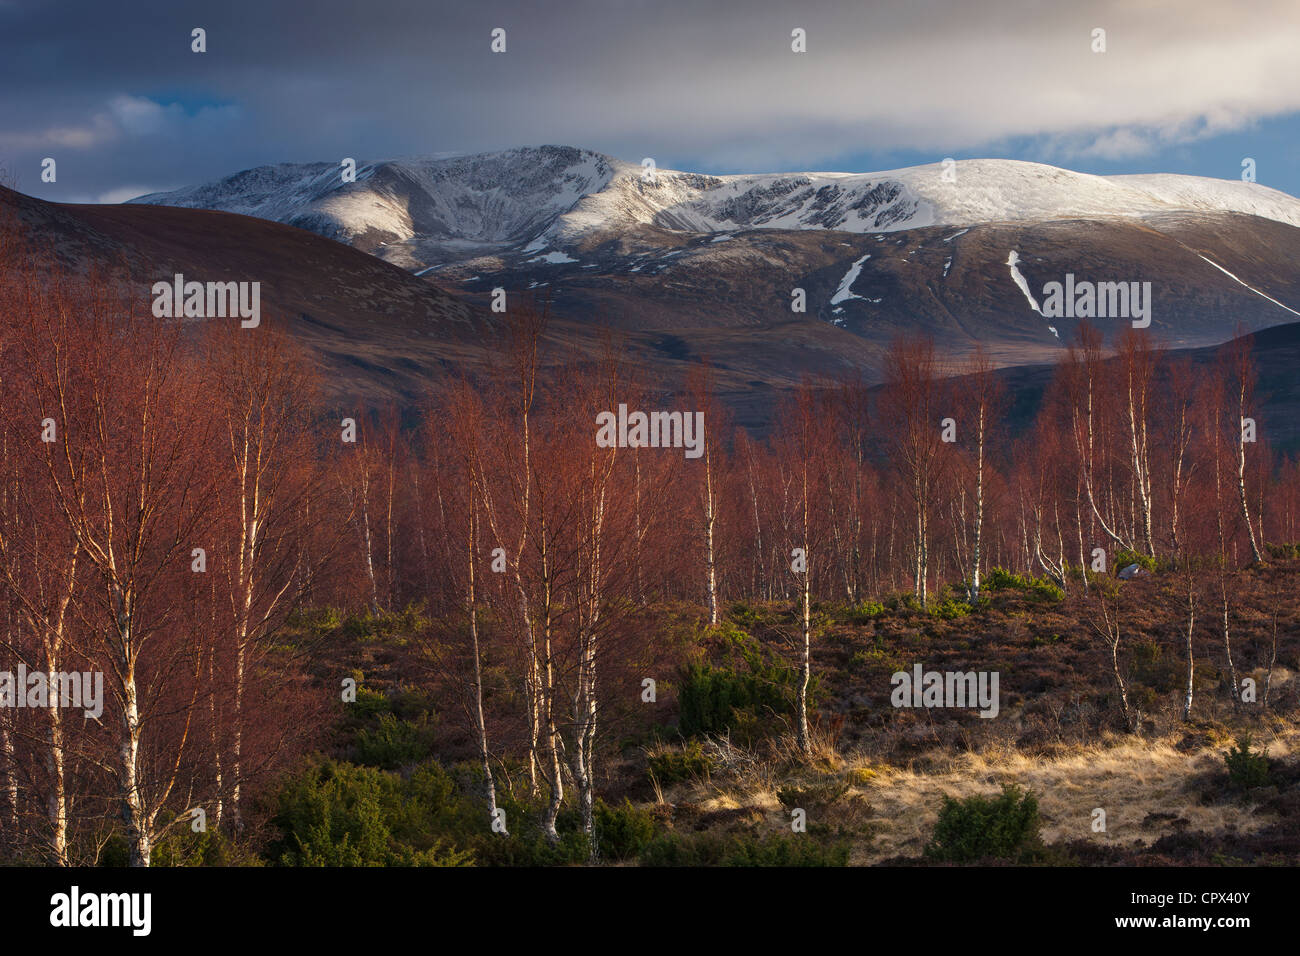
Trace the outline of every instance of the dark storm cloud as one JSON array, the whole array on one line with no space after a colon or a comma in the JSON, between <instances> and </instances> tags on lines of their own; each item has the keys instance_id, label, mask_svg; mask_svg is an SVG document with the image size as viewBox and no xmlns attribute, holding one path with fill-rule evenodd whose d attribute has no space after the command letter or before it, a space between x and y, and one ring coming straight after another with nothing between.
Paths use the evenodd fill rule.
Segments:
<instances>
[{"instance_id":1,"label":"dark storm cloud","mask_svg":"<svg viewBox=\"0 0 1300 956\"><path fill-rule=\"evenodd\" d=\"M857 2L553 2L255 2L0 2L0 161L12 167L25 191L56 199L108 199L210 179L266 161L379 158L552 142L594 147L634 161L649 154L663 166L765 169L815 166L836 156L902 149L957 152L1011 137L1034 137L1054 156L1137 157L1296 110L1300 103L1292 62L1300 14L1291 2L1250 4L1250 16L1211 3L1134 6L1124 2L1045 6L1028 0L985 4L951 0L880 4ZM40 159L58 159L59 183L40 183ZM1090 53L1090 30L1108 29L1108 53ZM790 30L807 30L809 53L790 53ZM492 28L507 29L508 53L489 52ZM206 29L208 53L190 52L190 30Z\"/></svg>"}]
</instances>

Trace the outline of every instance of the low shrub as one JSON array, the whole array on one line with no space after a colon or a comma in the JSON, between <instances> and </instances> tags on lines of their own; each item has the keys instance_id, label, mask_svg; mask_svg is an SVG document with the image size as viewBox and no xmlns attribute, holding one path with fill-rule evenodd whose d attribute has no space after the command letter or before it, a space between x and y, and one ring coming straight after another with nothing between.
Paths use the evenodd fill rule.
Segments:
<instances>
[{"instance_id":1,"label":"low shrub","mask_svg":"<svg viewBox=\"0 0 1300 956\"><path fill-rule=\"evenodd\" d=\"M846 622L854 625L861 626L871 622L883 616L887 610L884 604L875 601L867 600L857 605L850 606L845 613Z\"/></svg>"},{"instance_id":2,"label":"low shrub","mask_svg":"<svg viewBox=\"0 0 1300 956\"><path fill-rule=\"evenodd\" d=\"M885 605L891 612L920 612L922 608L921 602L915 594L909 592L900 594L891 595L885 599Z\"/></svg>"},{"instance_id":3,"label":"low shrub","mask_svg":"<svg viewBox=\"0 0 1300 956\"><path fill-rule=\"evenodd\" d=\"M949 598L931 606L929 612L932 616L941 620L952 620L968 616L972 610L972 606L962 599Z\"/></svg>"},{"instance_id":4,"label":"low shrub","mask_svg":"<svg viewBox=\"0 0 1300 956\"><path fill-rule=\"evenodd\" d=\"M1018 591L1026 594L1033 599L1044 602L1058 602L1064 599L1064 592L1060 586L1050 578L1046 577L1037 578L1031 575L1022 575L999 567L995 567L990 570L986 580L982 585L982 590L989 592L1006 591Z\"/></svg>"},{"instance_id":5,"label":"low shrub","mask_svg":"<svg viewBox=\"0 0 1300 956\"><path fill-rule=\"evenodd\" d=\"M931 839L924 851L924 857L935 861L967 863L989 858L1029 862L1041 854L1040 823L1037 801L1032 793L1023 791L1015 785L1006 785L998 797L973 796L960 800L945 796Z\"/></svg>"},{"instance_id":6,"label":"low shrub","mask_svg":"<svg viewBox=\"0 0 1300 956\"><path fill-rule=\"evenodd\" d=\"M850 786L864 786L877 776L876 772L870 768L855 768L847 772L845 779Z\"/></svg>"},{"instance_id":7,"label":"low shrub","mask_svg":"<svg viewBox=\"0 0 1300 956\"><path fill-rule=\"evenodd\" d=\"M752 628L760 622L760 611L743 601L735 601L728 610L728 617L739 627L747 630Z\"/></svg>"},{"instance_id":8,"label":"low shrub","mask_svg":"<svg viewBox=\"0 0 1300 956\"><path fill-rule=\"evenodd\" d=\"M593 808L594 827L601 858L609 860L625 860L637 857L655 836L657 828L656 820L650 811L636 808L626 797L621 805L611 806L598 798Z\"/></svg>"},{"instance_id":9,"label":"low shrub","mask_svg":"<svg viewBox=\"0 0 1300 956\"><path fill-rule=\"evenodd\" d=\"M1120 570L1131 565L1136 564L1147 572L1156 572L1158 563L1155 557L1147 555L1128 549L1122 549L1115 553L1114 566L1116 571Z\"/></svg>"},{"instance_id":10,"label":"low shrub","mask_svg":"<svg viewBox=\"0 0 1300 956\"><path fill-rule=\"evenodd\" d=\"M1027 591L1031 585L1031 579L1024 576L1000 567L993 567L989 571L982 585L982 589L986 591L997 591L1012 590Z\"/></svg>"},{"instance_id":11,"label":"low shrub","mask_svg":"<svg viewBox=\"0 0 1300 956\"><path fill-rule=\"evenodd\" d=\"M801 808L806 809L814 808L823 809L833 805L847 793L850 785L846 782L827 780L800 787L801 786L787 785L777 790L777 799L787 809Z\"/></svg>"},{"instance_id":12,"label":"low shrub","mask_svg":"<svg viewBox=\"0 0 1300 956\"><path fill-rule=\"evenodd\" d=\"M434 744L434 730L427 720L414 722L400 718L394 713L382 713L376 725L358 730L353 750L354 761L358 764L392 770L421 762L432 755Z\"/></svg>"},{"instance_id":13,"label":"low shrub","mask_svg":"<svg viewBox=\"0 0 1300 956\"><path fill-rule=\"evenodd\" d=\"M740 743L747 745L770 730L777 719L794 714L795 688L799 678L798 669L778 659L750 636L737 629L718 628L711 631L709 636L722 643L732 662L731 666L697 662L688 663L680 673L678 700L680 712L679 728L682 735L688 737L727 732ZM821 694L819 682L815 676L809 686L809 702L812 707Z\"/></svg>"},{"instance_id":14,"label":"low shrub","mask_svg":"<svg viewBox=\"0 0 1300 956\"><path fill-rule=\"evenodd\" d=\"M1234 789L1246 790L1269 785L1271 778L1269 760L1263 752L1251 750L1252 739L1248 733L1238 738L1233 747L1224 756L1229 776L1229 783Z\"/></svg>"},{"instance_id":15,"label":"low shrub","mask_svg":"<svg viewBox=\"0 0 1300 956\"><path fill-rule=\"evenodd\" d=\"M665 784L687 780L707 778L713 770L713 764L711 758L703 752L701 743L697 740L690 740L679 750L664 751L649 758L648 774L658 783Z\"/></svg>"},{"instance_id":16,"label":"low shrub","mask_svg":"<svg viewBox=\"0 0 1300 956\"><path fill-rule=\"evenodd\" d=\"M205 867L258 866L263 862L246 846L232 840L218 827L215 819L209 819L207 829L195 832L189 819L179 825L156 844L153 850L150 865L156 867Z\"/></svg>"},{"instance_id":17,"label":"low shrub","mask_svg":"<svg viewBox=\"0 0 1300 956\"><path fill-rule=\"evenodd\" d=\"M1034 580L1030 588L1029 595L1034 599L1044 603L1052 603L1064 600L1065 594L1060 586L1049 578L1044 577Z\"/></svg>"},{"instance_id":18,"label":"low shrub","mask_svg":"<svg viewBox=\"0 0 1300 956\"><path fill-rule=\"evenodd\" d=\"M454 781L436 764L427 765L406 778L382 770L326 760L310 766L287 781L274 798L276 812L271 823L279 831L266 850L270 861L281 866L460 866L473 864L473 852L456 847L444 834L453 827L458 811Z\"/></svg>"},{"instance_id":19,"label":"low shrub","mask_svg":"<svg viewBox=\"0 0 1300 956\"><path fill-rule=\"evenodd\" d=\"M380 611L376 613L367 612L349 616L341 622L339 626L343 634L350 639L362 643L366 643L387 637L411 635L426 629L429 625L429 621L424 615L422 605L409 605L401 611Z\"/></svg>"}]
</instances>

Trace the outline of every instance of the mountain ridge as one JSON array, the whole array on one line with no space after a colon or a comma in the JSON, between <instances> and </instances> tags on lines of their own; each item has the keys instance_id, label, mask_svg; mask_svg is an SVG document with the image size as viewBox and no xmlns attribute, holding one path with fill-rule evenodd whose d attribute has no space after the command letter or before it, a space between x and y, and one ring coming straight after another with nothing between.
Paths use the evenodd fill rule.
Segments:
<instances>
[{"instance_id":1,"label":"mountain ridge","mask_svg":"<svg viewBox=\"0 0 1300 956\"><path fill-rule=\"evenodd\" d=\"M822 172L713 175L666 169L648 169L590 150L565 146L541 146L423 160L380 161L357 165L355 182L343 182L339 164L268 164L211 183L137 197L132 203L216 209L285 222L356 246L414 272L507 250L536 253L574 247L602 234L647 226L678 233L723 234L746 229L808 229L883 234L932 226L963 228L990 222L1042 222L1085 218L1133 220L1173 212L1192 214L1241 213L1300 227L1300 200L1259 184L1171 174L1100 176L1015 160L965 160L868 173Z\"/></svg>"}]
</instances>

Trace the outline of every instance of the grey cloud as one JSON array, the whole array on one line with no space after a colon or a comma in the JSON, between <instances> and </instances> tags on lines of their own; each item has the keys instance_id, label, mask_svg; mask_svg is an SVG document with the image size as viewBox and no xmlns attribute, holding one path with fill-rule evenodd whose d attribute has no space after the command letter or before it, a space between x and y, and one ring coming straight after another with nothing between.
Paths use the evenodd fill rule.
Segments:
<instances>
[{"instance_id":1,"label":"grey cloud","mask_svg":"<svg viewBox=\"0 0 1300 956\"><path fill-rule=\"evenodd\" d=\"M1136 6L1122 0L1053 6L1027 0L791 3L778 0L458 3L398 2L145 2L123 7L83 0L55 5L27 2L0 6L0 160L18 169L24 189L53 198L114 194L133 182L160 189L200 181L263 162L414 155L553 141L585 146L633 159L652 154L664 166L765 169L818 166L840 155L901 149L970 155L1009 137L1041 137L1065 156L1125 157L1300 110L1300 85L1293 82L1294 38L1300 31L1300 7L1288 0L1253 4L1249 16L1209 1ZM39 184L39 157L59 153L59 186ZM207 29L208 53L191 54L188 35L195 25ZM1094 55L1088 47L1093 27L1107 29L1109 52ZM509 52L489 53L489 30L507 29ZM790 53L790 29L807 30L809 53Z\"/></svg>"}]
</instances>

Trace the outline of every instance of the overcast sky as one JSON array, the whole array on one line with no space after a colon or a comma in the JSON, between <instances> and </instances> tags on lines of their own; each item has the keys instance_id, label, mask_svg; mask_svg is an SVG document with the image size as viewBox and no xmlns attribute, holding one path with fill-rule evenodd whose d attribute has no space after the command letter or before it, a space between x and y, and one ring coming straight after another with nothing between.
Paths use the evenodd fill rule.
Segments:
<instances>
[{"instance_id":1,"label":"overcast sky","mask_svg":"<svg viewBox=\"0 0 1300 956\"><path fill-rule=\"evenodd\" d=\"M953 158L1011 157L1099 173L1174 172L1238 179L1243 158L1254 158L1259 182L1300 195L1300 3L1296 0L1057 2L1026 0L825 0L548 0L444 2L440 0L139 2L0 0L0 159L24 192L61 201L109 201L215 179L252 166L280 161L371 160L552 143L589 147L636 163L648 155L661 167L717 173L804 170L877 170ZM191 29L206 29L207 53L191 53ZM57 160L57 183L41 183L41 160ZM491 53L491 30L506 29L506 53ZM807 53L791 52L793 29L806 30ZM1106 30L1106 53L1092 52L1094 28Z\"/></svg>"}]
</instances>

